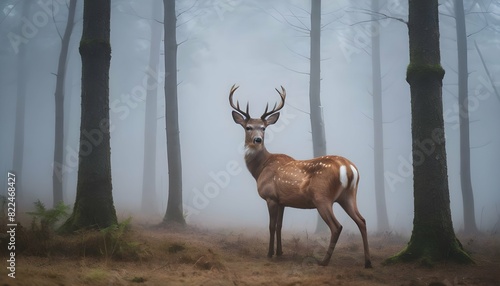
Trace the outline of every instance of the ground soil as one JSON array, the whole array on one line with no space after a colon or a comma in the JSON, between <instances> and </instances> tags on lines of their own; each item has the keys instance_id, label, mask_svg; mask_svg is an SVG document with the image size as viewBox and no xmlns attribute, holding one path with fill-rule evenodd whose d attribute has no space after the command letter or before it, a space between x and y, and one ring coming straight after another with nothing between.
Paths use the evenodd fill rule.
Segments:
<instances>
[{"instance_id":1,"label":"ground soil","mask_svg":"<svg viewBox=\"0 0 500 286\"><path fill-rule=\"evenodd\" d=\"M423 266L417 263L409 263L387 266L381 265L385 259L403 249L409 238L389 233L371 234L369 238L373 268L365 270L362 243L359 233L342 233L329 265L325 267L316 265L316 259L321 259L325 252L324 244L328 241L328 235L316 235L288 232L283 233L283 256L267 259L268 234L264 229L254 230L210 229L186 227L155 228L137 225L133 225L126 238L110 248L93 251L91 243L81 234L70 238L56 238L57 242L52 244L57 250L37 252L32 250L17 254L15 279L8 278L6 266L0 267L0 285L282 285L461 285L500 285L500 235L485 234L460 239L475 261L476 265L462 265L446 262ZM7 264L2 253L2 264Z\"/></svg>"}]
</instances>

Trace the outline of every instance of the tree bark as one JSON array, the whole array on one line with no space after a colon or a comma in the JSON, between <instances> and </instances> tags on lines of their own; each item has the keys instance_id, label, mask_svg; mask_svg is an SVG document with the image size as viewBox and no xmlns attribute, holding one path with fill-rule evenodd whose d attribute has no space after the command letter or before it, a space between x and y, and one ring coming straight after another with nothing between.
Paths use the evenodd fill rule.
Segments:
<instances>
[{"instance_id":1,"label":"tree bark","mask_svg":"<svg viewBox=\"0 0 500 286\"><path fill-rule=\"evenodd\" d=\"M176 27L175 0L164 0L164 33L165 67L165 111L167 146L167 158L169 178L169 184L167 208L163 221L166 223L173 222L184 225L185 221L183 213L182 196L182 172L180 142L178 118L177 83L177 52Z\"/></svg>"},{"instance_id":2,"label":"tree bark","mask_svg":"<svg viewBox=\"0 0 500 286\"><path fill-rule=\"evenodd\" d=\"M472 261L464 251L454 232L451 215L447 174L447 168L442 100L442 80L444 76L444 71L440 64L438 13L438 0L432 0L423 1L417 0L409 0L409 35L410 63L407 69L407 81L410 85L412 121L412 145L414 186L414 210L413 231L407 247L399 254L388 260L388 262L417 260L425 266L441 260L452 260L465 263Z\"/></svg>"},{"instance_id":3,"label":"tree bark","mask_svg":"<svg viewBox=\"0 0 500 286\"><path fill-rule=\"evenodd\" d=\"M153 19L151 23L150 58L149 59L147 83L147 90L145 114L145 127L144 150L143 184L142 187L142 213L152 215L158 214L158 209L156 193L156 151L157 129L157 102L158 80L158 65L160 57L160 48L162 37L162 26L154 21L162 18L161 0L157 0L153 3L152 12Z\"/></svg>"},{"instance_id":4,"label":"tree bark","mask_svg":"<svg viewBox=\"0 0 500 286\"><path fill-rule=\"evenodd\" d=\"M313 147L313 156L318 157L326 155L326 144L323 114L323 109L321 103L320 93L321 83L321 77L320 73L321 67L320 51L321 43L321 0L311 0L311 18L310 41L310 83L309 87L310 113L311 127ZM318 213L317 218L316 233L325 232L329 230L326 224Z\"/></svg>"},{"instance_id":5,"label":"tree bark","mask_svg":"<svg viewBox=\"0 0 500 286\"><path fill-rule=\"evenodd\" d=\"M377 216L377 228L379 232L389 231L389 226L386 203L384 180L384 154L383 131L382 100L382 82L380 56L380 26L377 20L377 16L373 13L372 20L372 25L374 25L372 31L376 31L372 36L372 79L373 113L374 135L374 165L375 187L376 208ZM379 0L372 0L372 11L377 13L380 9L379 4Z\"/></svg>"},{"instance_id":6,"label":"tree bark","mask_svg":"<svg viewBox=\"0 0 500 286\"><path fill-rule=\"evenodd\" d=\"M59 202L63 202L63 159L64 149L63 145L64 137L64 101L67 59L70 40L74 24L76 6L77 0L71 0L68 9L68 16L65 31L61 41L61 49L59 58L55 94L55 140L54 151L53 174L52 178L53 182L53 206L56 206Z\"/></svg>"},{"instance_id":7,"label":"tree bark","mask_svg":"<svg viewBox=\"0 0 500 286\"><path fill-rule=\"evenodd\" d=\"M320 89L321 84L320 67L321 21L321 0L311 0L311 19L310 42L310 84L309 89L311 126L313 145L313 153L314 157L326 155L326 144L322 105L321 106Z\"/></svg>"},{"instance_id":8,"label":"tree bark","mask_svg":"<svg viewBox=\"0 0 500 286\"><path fill-rule=\"evenodd\" d=\"M79 165L76 198L72 214L62 227L61 232L72 232L79 229L88 228L96 228L101 229L117 223L116 213L113 202L111 174L109 122L109 71L111 55L110 34L110 0L84 0L83 31L79 49L82 60L82 90Z\"/></svg>"},{"instance_id":9,"label":"tree bark","mask_svg":"<svg viewBox=\"0 0 500 286\"><path fill-rule=\"evenodd\" d=\"M470 160L470 146L469 123L468 98L468 63L467 40L465 18L463 0L455 0L455 13L457 40L458 66L458 99L459 103L460 149L460 171L464 218L464 232L469 234L477 232L477 228L475 218L475 211L473 190L471 181Z\"/></svg>"}]
</instances>

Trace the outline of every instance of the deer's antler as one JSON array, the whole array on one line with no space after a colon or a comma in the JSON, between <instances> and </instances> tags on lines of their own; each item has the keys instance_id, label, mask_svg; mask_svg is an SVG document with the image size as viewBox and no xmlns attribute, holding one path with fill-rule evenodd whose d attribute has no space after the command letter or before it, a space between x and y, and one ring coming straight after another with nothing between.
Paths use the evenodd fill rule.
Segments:
<instances>
[{"instance_id":1,"label":"deer's antler","mask_svg":"<svg viewBox=\"0 0 500 286\"><path fill-rule=\"evenodd\" d=\"M262 120L264 120L269 116L281 110L284 106L286 95L286 90L281 85L281 90L280 92L277 88L276 90L279 94L281 99L280 105L279 103L278 107L276 102L272 110L268 112L268 105L267 103L266 108L262 116L261 117Z\"/></svg>"},{"instance_id":2,"label":"deer's antler","mask_svg":"<svg viewBox=\"0 0 500 286\"><path fill-rule=\"evenodd\" d=\"M235 85L237 84L234 84L231 88L229 96L229 100L230 104L233 109L241 114L246 118L244 119L249 119L251 118L249 114L249 103L247 102L246 108L246 112L242 111L239 106L239 101L236 102L236 105L234 104L233 99L233 95L235 91L240 87Z\"/></svg>"}]
</instances>

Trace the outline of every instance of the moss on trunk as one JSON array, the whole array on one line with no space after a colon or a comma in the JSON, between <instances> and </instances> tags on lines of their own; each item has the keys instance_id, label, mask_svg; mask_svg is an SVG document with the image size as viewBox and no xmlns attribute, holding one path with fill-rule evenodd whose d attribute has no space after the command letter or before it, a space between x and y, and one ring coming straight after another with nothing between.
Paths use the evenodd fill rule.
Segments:
<instances>
[{"instance_id":1,"label":"moss on trunk","mask_svg":"<svg viewBox=\"0 0 500 286\"><path fill-rule=\"evenodd\" d=\"M407 70L407 80L410 85L412 121L412 137L414 208L413 232L407 247L398 254L390 258L385 262L390 263L405 261L419 261L424 265L430 266L435 262L445 260L456 261L462 263L469 263L473 261L464 251L454 232L451 215L448 183L442 99L442 80L445 73L440 63L438 12L438 0L421 1L417 0L409 0L409 19L410 63Z\"/></svg>"},{"instance_id":2,"label":"moss on trunk","mask_svg":"<svg viewBox=\"0 0 500 286\"><path fill-rule=\"evenodd\" d=\"M102 229L117 223L116 212L113 203L111 174L109 118L109 72L111 55L110 36L110 0L85 0L84 5L84 20L82 38L80 42L80 52L82 60L82 92L80 138L77 191L76 198L72 214L59 230L62 232L72 232L79 229L92 228Z\"/></svg>"}]
</instances>

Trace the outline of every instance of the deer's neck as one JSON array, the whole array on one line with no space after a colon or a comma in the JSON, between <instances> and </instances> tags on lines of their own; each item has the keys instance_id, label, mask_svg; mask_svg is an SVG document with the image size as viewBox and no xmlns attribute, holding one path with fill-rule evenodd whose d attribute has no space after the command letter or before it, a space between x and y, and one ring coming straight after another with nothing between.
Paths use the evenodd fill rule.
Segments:
<instances>
[{"instance_id":1,"label":"deer's neck","mask_svg":"<svg viewBox=\"0 0 500 286\"><path fill-rule=\"evenodd\" d=\"M271 156L271 155L263 145L260 149L251 148L247 146L245 152L245 159L247 167L253 177L257 180L265 166L266 166L267 162Z\"/></svg>"}]
</instances>

